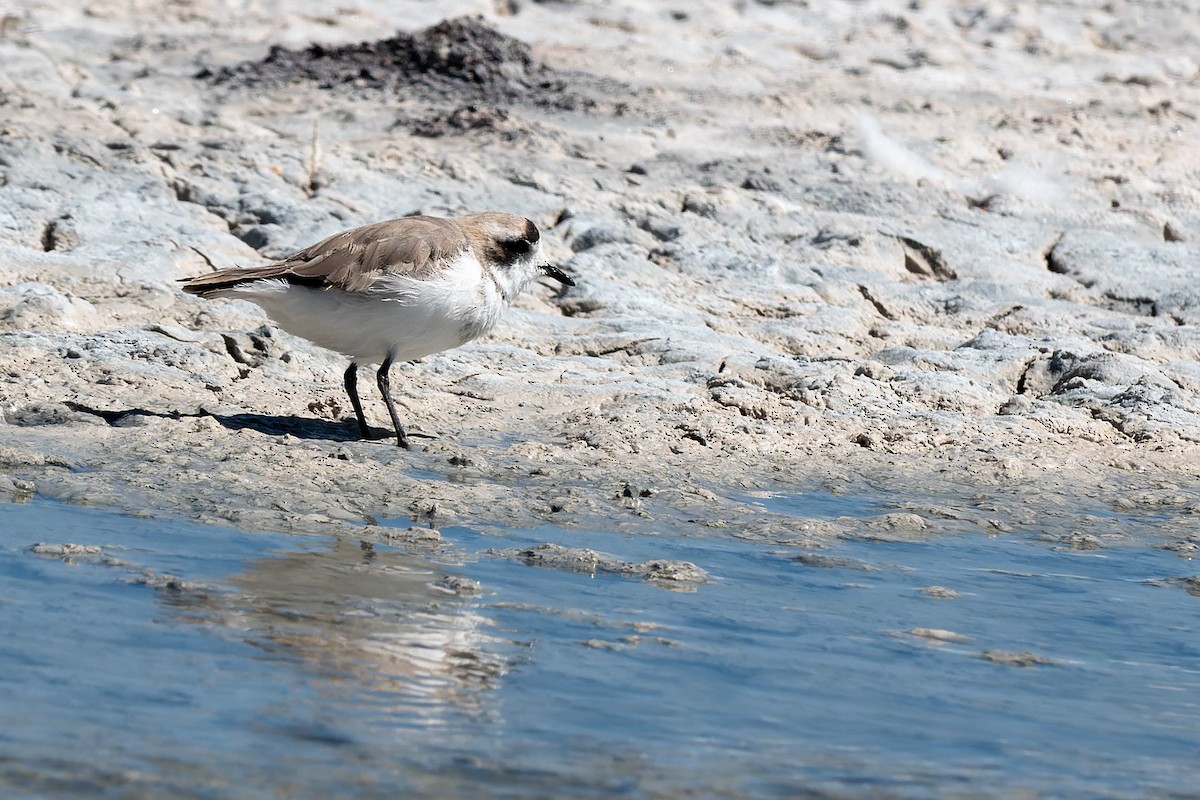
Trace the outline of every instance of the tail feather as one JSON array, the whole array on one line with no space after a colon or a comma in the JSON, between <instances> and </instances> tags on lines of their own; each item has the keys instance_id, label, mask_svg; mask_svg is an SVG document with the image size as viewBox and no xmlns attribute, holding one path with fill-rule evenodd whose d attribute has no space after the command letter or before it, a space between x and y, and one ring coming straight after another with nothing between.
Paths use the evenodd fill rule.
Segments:
<instances>
[{"instance_id":1,"label":"tail feather","mask_svg":"<svg viewBox=\"0 0 1200 800\"><path fill-rule=\"evenodd\" d=\"M217 271L194 277L180 279L182 292L203 297L211 297L241 285L264 279L282 278L294 283L296 276L290 273L289 265L280 263L250 268L231 268Z\"/></svg>"}]
</instances>

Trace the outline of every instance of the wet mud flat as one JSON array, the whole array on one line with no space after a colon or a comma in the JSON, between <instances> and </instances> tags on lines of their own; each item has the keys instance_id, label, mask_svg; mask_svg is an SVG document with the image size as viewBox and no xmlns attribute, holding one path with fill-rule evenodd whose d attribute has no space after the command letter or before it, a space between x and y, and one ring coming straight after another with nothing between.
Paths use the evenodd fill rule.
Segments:
<instances>
[{"instance_id":1,"label":"wet mud flat","mask_svg":"<svg viewBox=\"0 0 1200 800\"><path fill-rule=\"evenodd\" d=\"M405 28L381 5L330 17L302 5L247 5L231 33L217 4L143 24L96 4L84 13L35 4L7 17L0 45L12 66L0 97L8 116L0 155L0 343L9 367L0 378L5 482L76 501L267 528L313 529L405 516L424 522L579 526L687 518L715 528L749 527L776 541L834 534L836 526L793 522L731 500L738 490L826 489L854 493L901 484L1007 497L993 518L1012 522L1072 507L1078 492L1114 509L1196 509L1197 339L1193 282L1195 201L1175 178L1192 157L1178 144L1190 129L1188 63L1162 54L1158 43L1191 41L1156 13L1131 26L1101 14L1087 24L1109 38L1074 37L1072 10L1049 5L1015 28L1002 15L965 18L942 3L895 18L868 4L846 17L759 5L681 13L536 3L483 17L405 5ZM404 455L356 439L340 389L341 359L278 332L253 305L197 302L176 291L177 277L280 256L347 226L413 213L446 214L498 207L535 218L553 256L579 279L577 289L533 291L490 339L409 367L397 389L420 448ZM1044 76L1018 103L988 75ZM881 49L928 54L912 64L872 55ZM842 45L817 46L816 30Z\"/></svg>"}]
</instances>

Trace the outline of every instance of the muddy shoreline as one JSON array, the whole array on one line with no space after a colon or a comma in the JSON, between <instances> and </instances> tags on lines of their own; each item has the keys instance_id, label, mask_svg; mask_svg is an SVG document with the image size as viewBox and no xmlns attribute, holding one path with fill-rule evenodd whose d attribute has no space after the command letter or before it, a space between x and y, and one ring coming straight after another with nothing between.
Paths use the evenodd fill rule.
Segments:
<instances>
[{"instance_id":1,"label":"muddy shoreline","mask_svg":"<svg viewBox=\"0 0 1200 800\"><path fill-rule=\"evenodd\" d=\"M665 525L811 547L839 536L920 537L1060 520L1064 532L1089 520L1099 546L1122 538L1121 525L1096 513L1200 512L1200 297L1195 284L1200 194L1182 177L1195 173L1199 66L1188 57L1197 36L1164 11L1119 2L1109 11L927 3L898 15L872 2L825 13L776 4L710 5L671 12L654 4L531 3L414 5L403 21L383 2L331 17L303 3L247 4L233 27L222 4L195 3L136 20L103 1L74 11L36 2L5 14L0 52L0 284L0 490L262 530L372 531L378 521L648 531ZM199 302L176 291L178 277L280 256L346 227L412 213L450 214L492 208L529 215L579 287L533 289L488 339L396 371L397 394L415 449L358 441L339 383L344 361L273 329L253 305ZM853 495L868 488L895 494L894 508L874 518L799 519L765 511L755 496L820 489ZM1195 542L1185 523L1173 521L1156 544ZM342 68L338 79L311 74L314 60ZM938 494L974 498L953 509L938 505ZM383 427L383 405L368 402L367 416ZM409 50L363 47L394 37ZM254 81L265 65L294 72Z\"/></svg>"}]
</instances>

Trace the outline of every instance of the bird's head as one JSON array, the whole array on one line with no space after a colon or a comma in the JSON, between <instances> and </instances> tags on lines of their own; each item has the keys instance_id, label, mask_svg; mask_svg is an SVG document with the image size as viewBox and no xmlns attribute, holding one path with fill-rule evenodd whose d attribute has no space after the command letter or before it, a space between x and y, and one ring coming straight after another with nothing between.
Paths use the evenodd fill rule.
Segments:
<instances>
[{"instance_id":1,"label":"bird's head","mask_svg":"<svg viewBox=\"0 0 1200 800\"><path fill-rule=\"evenodd\" d=\"M539 230L532 221L517 215L498 212L487 212L460 217L456 219L466 233L478 258L485 267L491 269L502 286L507 299L512 300L531 281L540 275L546 275L568 286L575 286L575 281L558 267L547 262L542 256Z\"/></svg>"}]
</instances>

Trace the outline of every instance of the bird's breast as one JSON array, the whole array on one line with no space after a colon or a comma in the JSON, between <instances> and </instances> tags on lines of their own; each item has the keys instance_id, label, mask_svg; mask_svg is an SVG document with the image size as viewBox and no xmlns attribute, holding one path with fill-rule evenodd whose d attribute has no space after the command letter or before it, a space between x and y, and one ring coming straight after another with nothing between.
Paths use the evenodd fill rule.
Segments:
<instances>
[{"instance_id":1,"label":"bird's breast","mask_svg":"<svg viewBox=\"0 0 1200 800\"><path fill-rule=\"evenodd\" d=\"M397 358L403 357L403 350L416 350L415 340L421 340L425 347L437 347L426 354L458 346L486 334L498 323L506 304L498 288L473 255L468 250L449 263L438 273L424 280L417 280L403 276L383 276L372 286L371 293L391 307L389 315L393 320L390 325L401 351Z\"/></svg>"}]
</instances>

